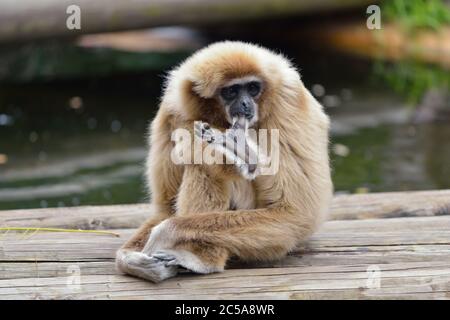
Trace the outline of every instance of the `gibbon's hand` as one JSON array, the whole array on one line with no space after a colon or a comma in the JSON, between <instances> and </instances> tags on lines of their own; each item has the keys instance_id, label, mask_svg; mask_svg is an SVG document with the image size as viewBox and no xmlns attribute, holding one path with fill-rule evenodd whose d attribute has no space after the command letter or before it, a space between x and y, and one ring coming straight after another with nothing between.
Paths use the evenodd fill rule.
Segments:
<instances>
[{"instance_id":1,"label":"gibbon's hand","mask_svg":"<svg viewBox=\"0 0 450 320\"><path fill-rule=\"evenodd\" d=\"M175 276L178 272L178 265L171 263L169 264L167 260L161 259L157 257L147 255L146 253L133 251L125 251L118 251L116 259L121 262L120 263L119 269L124 272L129 274L155 282L159 282L168 278Z\"/></svg>"},{"instance_id":2,"label":"gibbon's hand","mask_svg":"<svg viewBox=\"0 0 450 320\"><path fill-rule=\"evenodd\" d=\"M248 180L253 180L258 175L259 171L257 170L258 152L257 146L247 135L245 130L238 125L234 125L224 133L218 130L213 128L206 122L196 121L194 131L196 136L209 144L213 145L214 149L224 155L230 163L234 164L241 176Z\"/></svg>"}]
</instances>

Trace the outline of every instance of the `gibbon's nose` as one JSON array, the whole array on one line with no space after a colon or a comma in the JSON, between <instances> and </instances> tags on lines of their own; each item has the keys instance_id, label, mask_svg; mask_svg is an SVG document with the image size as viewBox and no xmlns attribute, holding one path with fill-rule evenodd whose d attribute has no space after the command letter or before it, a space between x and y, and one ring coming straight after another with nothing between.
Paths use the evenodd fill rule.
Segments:
<instances>
[{"instance_id":1,"label":"gibbon's nose","mask_svg":"<svg viewBox=\"0 0 450 320\"><path fill-rule=\"evenodd\" d=\"M235 118L235 117L239 118L244 117L248 119L252 119L254 116L254 105L252 101L246 97L242 97L232 105L230 109L230 114L231 118Z\"/></svg>"},{"instance_id":2,"label":"gibbon's nose","mask_svg":"<svg viewBox=\"0 0 450 320\"><path fill-rule=\"evenodd\" d=\"M245 111L244 110L244 114L245 118L250 119L252 119L254 117L254 113L252 109L250 109Z\"/></svg>"},{"instance_id":3,"label":"gibbon's nose","mask_svg":"<svg viewBox=\"0 0 450 320\"><path fill-rule=\"evenodd\" d=\"M248 119L254 118L253 117L254 113L252 108L247 101L243 101L241 105L242 115L243 116Z\"/></svg>"}]
</instances>

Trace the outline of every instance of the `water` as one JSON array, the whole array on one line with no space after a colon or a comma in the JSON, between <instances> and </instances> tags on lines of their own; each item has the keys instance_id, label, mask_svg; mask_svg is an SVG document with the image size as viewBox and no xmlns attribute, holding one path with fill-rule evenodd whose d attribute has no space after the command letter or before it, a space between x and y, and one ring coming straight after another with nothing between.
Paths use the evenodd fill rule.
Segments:
<instances>
[{"instance_id":1,"label":"water","mask_svg":"<svg viewBox=\"0 0 450 320\"><path fill-rule=\"evenodd\" d=\"M92 80L78 83L38 84L23 86L1 86L0 94L0 209L14 209L44 207L133 203L148 201L143 176L143 163L146 153L146 135L148 122L155 114L161 79L157 74L126 79ZM386 90L358 82L334 82L330 85L311 82L306 85L319 95L333 119L331 149L333 176L336 192L347 193L450 188L450 125L446 123L411 126L408 122L411 110L405 107L402 99Z\"/></svg>"},{"instance_id":2,"label":"water","mask_svg":"<svg viewBox=\"0 0 450 320\"><path fill-rule=\"evenodd\" d=\"M159 93L159 88L150 83L138 88L122 85L127 82L122 80L117 83L109 83L107 91L93 84L79 86L72 84L56 86L50 85L40 85L29 87L13 87L3 88L0 97L0 114L6 114L13 119L12 123L0 127L0 153L6 158L0 168L0 209L46 207L100 204L127 203L145 201L146 195L142 180L143 162L146 152L146 134L148 121L154 116L156 102L155 98Z\"/></svg>"}]
</instances>

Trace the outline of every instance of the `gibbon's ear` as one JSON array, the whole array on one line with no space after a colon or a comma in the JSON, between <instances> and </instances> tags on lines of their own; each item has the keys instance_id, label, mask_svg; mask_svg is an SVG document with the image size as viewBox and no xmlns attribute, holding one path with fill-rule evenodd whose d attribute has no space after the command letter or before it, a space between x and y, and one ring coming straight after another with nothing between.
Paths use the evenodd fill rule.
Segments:
<instances>
[{"instance_id":1,"label":"gibbon's ear","mask_svg":"<svg viewBox=\"0 0 450 320\"><path fill-rule=\"evenodd\" d=\"M163 96L161 101L161 105L163 105L175 115L179 115L188 120L191 116L196 118L197 114L194 108L199 97L196 97L192 89L193 85L191 81L190 81L184 77L181 77L181 73L179 68L173 70L168 73L165 84Z\"/></svg>"},{"instance_id":2,"label":"gibbon's ear","mask_svg":"<svg viewBox=\"0 0 450 320\"><path fill-rule=\"evenodd\" d=\"M179 106L181 109L180 111L187 117L195 120L200 119L201 115L201 111L202 107L205 102L203 97L198 94L195 89L195 83L190 79L186 78L180 81L180 102Z\"/></svg>"},{"instance_id":3,"label":"gibbon's ear","mask_svg":"<svg viewBox=\"0 0 450 320\"><path fill-rule=\"evenodd\" d=\"M215 94L218 88L225 82L224 77L222 73L217 71L215 72L207 72L203 73L201 77L191 77L189 80L192 85L191 90L200 97L205 99L212 98Z\"/></svg>"}]
</instances>

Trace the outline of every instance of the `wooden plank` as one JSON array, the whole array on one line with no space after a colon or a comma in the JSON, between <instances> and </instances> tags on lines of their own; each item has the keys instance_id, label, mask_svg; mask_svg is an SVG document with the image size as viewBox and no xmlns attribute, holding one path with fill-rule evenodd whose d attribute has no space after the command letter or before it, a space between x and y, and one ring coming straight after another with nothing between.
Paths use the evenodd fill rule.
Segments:
<instances>
[{"instance_id":1,"label":"wooden plank","mask_svg":"<svg viewBox=\"0 0 450 320\"><path fill-rule=\"evenodd\" d=\"M384 218L426 216L450 215L450 190L434 190L432 191L392 192L388 193L378 193L345 195L340 195L335 197L332 205L330 218L334 220L351 219Z\"/></svg>"},{"instance_id":2,"label":"wooden plank","mask_svg":"<svg viewBox=\"0 0 450 320\"><path fill-rule=\"evenodd\" d=\"M32 223L41 226L59 226L68 225L94 229L112 228L121 237L99 234L48 232L25 234L11 231L0 235L0 299L53 299L57 298L76 299L239 299L327 299L331 298L356 299L450 299L450 215L435 215L447 212L435 210L447 204L449 191L336 196L332 207L336 220L329 221L307 242L283 260L274 262L245 264L233 261L224 273L201 276L187 273L157 285L138 279L117 274L114 269L114 255L116 250L134 231L134 224L138 225L152 207L145 205L117 206L6 211L0 213L1 225L27 226ZM380 288L370 287L368 267L380 270ZM80 285L72 284L73 270L80 270ZM387 217L402 216L387 219L383 208L392 212ZM407 215L401 210L408 210Z\"/></svg>"},{"instance_id":3,"label":"wooden plank","mask_svg":"<svg viewBox=\"0 0 450 320\"><path fill-rule=\"evenodd\" d=\"M148 216L151 209L151 205L143 204L134 204L132 205L117 205L72 207L62 208L29 209L21 210L10 210L0 211L0 227L45 227L83 229L91 230L94 229L116 229L137 228Z\"/></svg>"},{"instance_id":4,"label":"wooden plank","mask_svg":"<svg viewBox=\"0 0 450 320\"><path fill-rule=\"evenodd\" d=\"M71 274L71 270L75 267L80 269L84 275L112 275L116 274L114 263L111 258L107 261L96 261L82 262L78 261L74 262L70 261L48 262L0 262L0 280L8 279L31 278L67 277Z\"/></svg>"},{"instance_id":5,"label":"wooden plank","mask_svg":"<svg viewBox=\"0 0 450 320\"><path fill-rule=\"evenodd\" d=\"M117 249L132 235L134 229L114 230L121 236L117 237L107 235L72 233L39 233L32 235L24 235L20 233L10 232L2 237L0 244L0 261L24 261L35 262L44 261L48 262L63 261L100 261L113 258Z\"/></svg>"},{"instance_id":6,"label":"wooden plank","mask_svg":"<svg viewBox=\"0 0 450 320\"><path fill-rule=\"evenodd\" d=\"M116 230L122 238L91 234L39 233L25 239L22 234L10 233L2 237L0 256L0 299L26 298L31 299L63 298L78 299L195 299L210 298L257 299L261 298L280 299L308 299L327 298L366 299L395 298L410 299L449 298L450 270L450 235L447 231L450 223L450 216L431 217L330 221L298 252L281 261L264 264L233 265L226 273L203 276L187 274L157 285L129 277L115 274L113 264L114 251L127 236L131 235L132 229ZM381 289L367 289L367 267L376 265L381 271ZM70 276L69 267L79 267L81 275L80 288L66 285Z\"/></svg>"},{"instance_id":7,"label":"wooden plank","mask_svg":"<svg viewBox=\"0 0 450 320\"><path fill-rule=\"evenodd\" d=\"M142 223L152 210L151 206L146 204L135 204L131 205L97 206L17 210L0 211L0 227L53 227L83 229L117 229L136 228ZM396 192L388 193L377 193L335 196L331 207L330 220L337 220L379 218L412 217L450 215L450 190L438 190L436 191Z\"/></svg>"},{"instance_id":8,"label":"wooden plank","mask_svg":"<svg viewBox=\"0 0 450 320\"><path fill-rule=\"evenodd\" d=\"M342 266L238 270L228 270L224 273L201 276L195 275L184 275L159 284L155 284L125 276L94 275L86 276L81 275L80 286L67 285L68 277L16 279L10 280L0 280L0 299L14 299L18 298L39 299L59 298L82 299L204 299L224 298L243 299L255 299L264 298L287 299L323 298L327 297L352 299L359 298L373 299L386 298L415 298L420 297L449 298L450 282L450 274L448 264L423 262L414 264L392 264L388 266L380 266L380 288L372 288L368 282L367 266Z\"/></svg>"},{"instance_id":9,"label":"wooden plank","mask_svg":"<svg viewBox=\"0 0 450 320\"><path fill-rule=\"evenodd\" d=\"M427 263L442 262L450 265L450 245L415 245L411 246L375 246L345 247L336 247L331 250L326 248L293 253L280 261L261 263L250 263L244 264L237 262L230 263L227 269L283 268L292 268L316 266L326 266L373 265L378 264L387 265L393 263L410 263L427 261ZM111 251L111 258L85 261L69 261L47 262L38 261L32 262L20 262L16 261L8 262L0 262L0 280L8 279L31 278L44 278L68 276L70 268L74 266L78 266L84 275L116 275L112 253Z\"/></svg>"},{"instance_id":10,"label":"wooden plank","mask_svg":"<svg viewBox=\"0 0 450 320\"><path fill-rule=\"evenodd\" d=\"M377 219L340 221L330 221L304 245L298 249L309 252L318 252L342 250L347 251L355 248L379 246L418 246L445 246L450 245L450 216L440 216L442 217ZM2 236L0 244L0 261L87 261L109 259L113 258L115 250L133 233L134 229L113 230L120 235L120 238L106 235L75 233L39 233L32 235L27 235L11 232Z\"/></svg>"}]
</instances>

